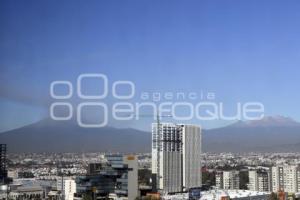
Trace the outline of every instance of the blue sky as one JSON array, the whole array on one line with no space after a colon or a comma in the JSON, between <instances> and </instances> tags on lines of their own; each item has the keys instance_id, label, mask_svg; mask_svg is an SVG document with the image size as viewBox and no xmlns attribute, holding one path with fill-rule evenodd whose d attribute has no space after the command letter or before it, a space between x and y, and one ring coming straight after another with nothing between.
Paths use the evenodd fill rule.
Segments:
<instances>
[{"instance_id":1,"label":"blue sky","mask_svg":"<svg viewBox=\"0 0 300 200\"><path fill-rule=\"evenodd\" d=\"M300 102L299 83L300 67L300 2L296 0L283 1L275 0L228 1L220 0L195 1L159 0L121 0L57 1L53 0L37 1L8 1L2 0L0 7L0 131L11 129L35 122L40 119L48 117L48 108L52 100L49 95L49 84L55 80L70 80L73 84L80 73L105 73L111 82L118 80L129 80L135 83L137 92L148 91L158 91L162 92L173 91L211 91L215 93L217 102L224 102L229 108L239 101L259 101L265 104L265 115L285 115L300 121L299 102ZM131 123L132 127L147 129L147 121ZM220 126L224 122L211 122L203 125L210 128Z\"/></svg>"}]
</instances>

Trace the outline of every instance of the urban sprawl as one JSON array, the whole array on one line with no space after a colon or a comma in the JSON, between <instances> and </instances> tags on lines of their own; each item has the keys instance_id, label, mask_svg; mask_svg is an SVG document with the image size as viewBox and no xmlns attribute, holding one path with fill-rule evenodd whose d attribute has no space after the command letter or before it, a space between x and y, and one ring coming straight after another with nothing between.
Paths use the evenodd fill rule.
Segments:
<instances>
[{"instance_id":1,"label":"urban sprawl","mask_svg":"<svg viewBox=\"0 0 300 200\"><path fill-rule=\"evenodd\" d=\"M31 199L36 200L92 200L101 199L140 200L161 199L178 200L185 199L216 200L227 200L231 199L242 200L291 200L300 198L300 153L205 153L201 151L201 134L200 126L184 124L160 123L152 123L152 152L127 154L113 152L75 153L9 153L9 146L5 144L0 144L0 199L23 200Z\"/></svg>"}]
</instances>

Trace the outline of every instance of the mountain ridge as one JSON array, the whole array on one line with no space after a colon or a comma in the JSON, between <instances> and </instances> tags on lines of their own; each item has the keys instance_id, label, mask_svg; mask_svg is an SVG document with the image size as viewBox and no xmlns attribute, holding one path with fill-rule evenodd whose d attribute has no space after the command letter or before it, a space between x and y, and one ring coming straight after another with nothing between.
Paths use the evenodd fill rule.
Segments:
<instances>
[{"instance_id":1,"label":"mountain ridge","mask_svg":"<svg viewBox=\"0 0 300 200\"><path fill-rule=\"evenodd\" d=\"M12 130L6 132L0 133L0 139L1 143L7 143L9 152L89 152L94 151L111 152L140 153L151 152L151 133L130 128L121 129L112 127L94 128L83 128L78 126L76 122L70 121L66 122L62 121L54 121L47 118L36 123ZM252 152L256 151L261 152L288 152L292 151L300 152L300 127L300 123L290 118L279 116L268 116L259 121L240 121L225 127L207 130L203 128L202 138L203 152Z\"/></svg>"},{"instance_id":2,"label":"mountain ridge","mask_svg":"<svg viewBox=\"0 0 300 200\"><path fill-rule=\"evenodd\" d=\"M240 120L230 126L241 127L247 126L252 127L287 127L296 126L300 126L300 123L289 117L281 116L282 115L278 115L274 116L266 116L259 120L255 120L243 121Z\"/></svg>"}]
</instances>

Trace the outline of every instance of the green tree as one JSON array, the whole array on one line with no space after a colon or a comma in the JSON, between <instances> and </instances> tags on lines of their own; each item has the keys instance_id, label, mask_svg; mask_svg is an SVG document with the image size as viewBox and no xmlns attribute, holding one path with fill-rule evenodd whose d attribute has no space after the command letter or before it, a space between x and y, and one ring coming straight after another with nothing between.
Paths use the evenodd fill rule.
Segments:
<instances>
[{"instance_id":1,"label":"green tree","mask_svg":"<svg viewBox=\"0 0 300 200\"><path fill-rule=\"evenodd\" d=\"M272 192L270 195L268 200L278 200L278 197L276 193Z\"/></svg>"},{"instance_id":2,"label":"green tree","mask_svg":"<svg viewBox=\"0 0 300 200\"><path fill-rule=\"evenodd\" d=\"M139 169L138 174L138 178L139 184L144 185L150 185L150 181L151 175L152 174L151 170L147 169Z\"/></svg>"},{"instance_id":3,"label":"green tree","mask_svg":"<svg viewBox=\"0 0 300 200\"><path fill-rule=\"evenodd\" d=\"M92 200L92 196L89 194L84 194L83 196L83 200Z\"/></svg>"},{"instance_id":4,"label":"green tree","mask_svg":"<svg viewBox=\"0 0 300 200\"><path fill-rule=\"evenodd\" d=\"M246 189L244 190L248 189L247 186L247 185L249 182L249 178L248 171L240 171L240 189Z\"/></svg>"},{"instance_id":5,"label":"green tree","mask_svg":"<svg viewBox=\"0 0 300 200\"><path fill-rule=\"evenodd\" d=\"M215 174L216 173L212 172L204 171L206 172L202 172L202 183L207 185L210 186L214 186L215 184Z\"/></svg>"}]
</instances>

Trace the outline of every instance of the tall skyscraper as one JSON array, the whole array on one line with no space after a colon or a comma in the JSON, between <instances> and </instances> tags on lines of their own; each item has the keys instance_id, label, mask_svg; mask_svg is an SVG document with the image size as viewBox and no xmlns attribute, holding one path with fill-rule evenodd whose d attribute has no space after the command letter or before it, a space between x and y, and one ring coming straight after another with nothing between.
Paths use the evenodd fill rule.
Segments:
<instances>
[{"instance_id":1,"label":"tall skyscraper","mask_svg":"<svg viewBox=\"0 0 300 200\"><path fill-rule=\"evenodd\" d=\"M154 123L152 126L152 175L153 187L157 190L164 193L188 191L188 189L201 186L201 131L199 126L179 124L163 123L158 124Z\"/></svg>"}]
</instances>

